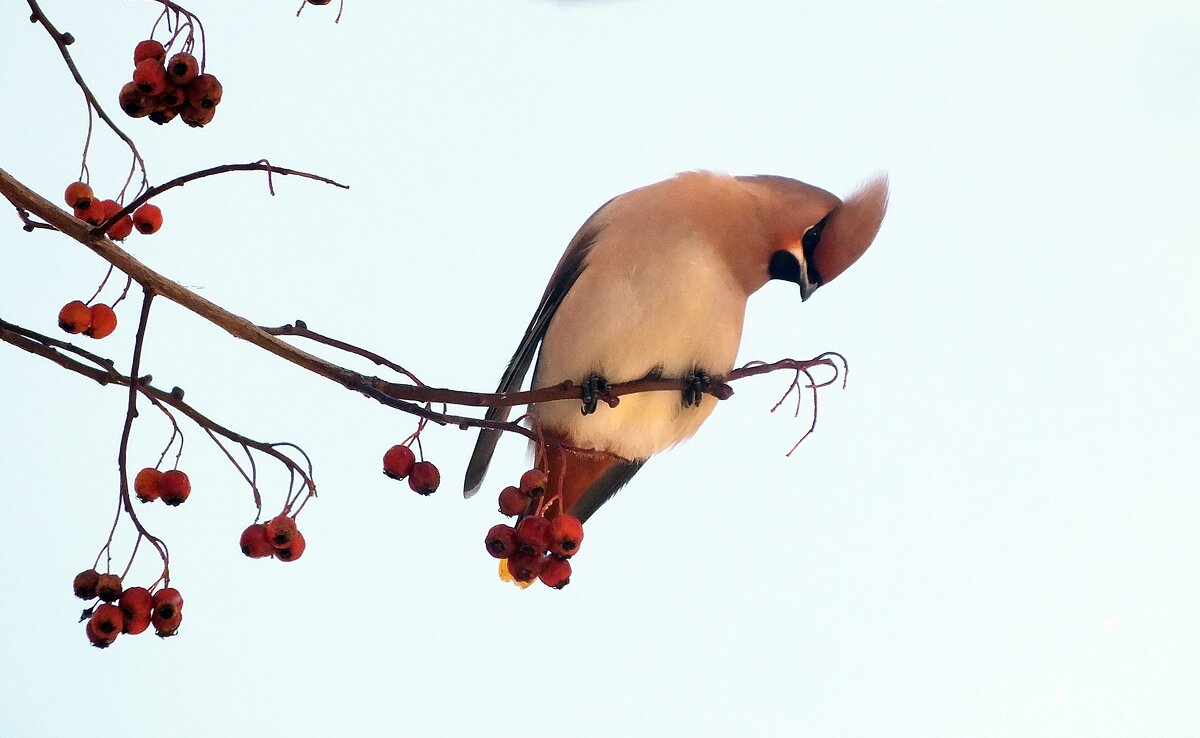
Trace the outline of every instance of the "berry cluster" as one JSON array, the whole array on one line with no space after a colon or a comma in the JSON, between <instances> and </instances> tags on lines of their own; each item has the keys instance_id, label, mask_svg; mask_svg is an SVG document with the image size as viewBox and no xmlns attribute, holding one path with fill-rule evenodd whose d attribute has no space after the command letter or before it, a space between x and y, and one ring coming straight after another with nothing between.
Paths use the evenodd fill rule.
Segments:
<instances>
[{"instance_id":1,"label":"berry cluster","mask_svg":"<svg viewBox=\"0 0 1200 738\"><path fill-rule=\"evenodd\" d=\"M73 584L75 596L85 600L97 599L101 602L83 612L87 620L86 633L90 643L99 648L107 648L122 633L136 635L146 631L152 624L159 637L174 636L181 625L183 601L178 589L166 587L152 593L144 587L123 588L121 578L113 574L100 574L94 568L76 574Z\"/></svg>"},{"instance_id":2,"label":"berry cluster","mask_svg":"<svg viewBox=\"0 0 1200 738\"><path fill-rule=\"evenodd\" d=\"M68 333L75 334L81 333L91 338L102 339L114 332L117 325L116 315L112 307L102 304L97 304L90 307L80 300L74 300L64 305L60 312L58 318L58 324L60 328Z\"/></svg>"},{"instance_id":3,"label":"berry cluster","mask_svg":"<svg viewBox=\"0 0 1200 738\"><path fill-rule=\"evenodd\" d=\"M298 529L294 518L281 513L266 523L255 523L247 527L242 533L240 539L240 547L243 554L251 558L264 558L273 557L285 562L291 562L301 557L306 548L305 538Z\"/></svg>"},{"instance_id":4,"label":"berry cluster","mask_svg":"<svg viewBox=\"0 0 1200 738\"><path fill-rule=\"evenodd\" d=\"M526 586L537 580L552 588L561 589L569 583L572 571L570 559L578 550L583 538L582 522L575 516L557 512L546 515L551 506L545 494L549 479L541 469L531 469L522 475L519 486L506 487L499 495L499 511L508 517L518 516L516 527L501 523L492 527L485 538L485 547L490 555L501 560L501 576Z\"/></svg>"},{"instance_id":5,"label":"berry cluster","mask_svg":"<svg viewBox=\"0 0 1200 738\"><path fill-rule=\"evenodd\" d=\"M85 221L92 225L100 225L119 213L124 208L114 200L101 200L95 197L92 189L87 183L76 181L66 187L65 198L67 205L73 208L75 217ZM161 209L156 205L145 203L137 208L131 215L127 215L114 222L106 229L105 234L112 240L123 240L131 234L134 229L143 234L149 235L158 231L163 221Z\"/></svg>"},{"instance_id":6,"label":"berry cluster","mask_svg":"<svg viewBox=\"0 0 1200 738\"><path fill-rule=\"evenodd\" d=\"M134 491L139 500L145 503L161 499L166 505L174 507L183 503L189 497L191 490L190 481L186 473L175 469L162 472L155 468L148 467L139 471L134 480Z\"/></svg>"},{"instance_id":7,"label":"berry cluster","mask_svg":"<svg viewBox=\"0 0 1200 738\"><path fill-rule=\"evenodd\" d=\"M410 446L403 444L392 446L383 456L383 473L391 479L402 480L407 477L411 489L421 495L429 495L436 491L440 484L440 470L431 462L422 460L418 462Z\"/></svg>"},{"instance_id":8,"label":"berry cluster","mask_svg":"<svg viewBox=\"0 0 1200 738\"><path fill-rule=\"evenodd\" d=\"M122 87L119 94L119 105L126 114L135 118L146 117L158 124L166 124L178 116L191 127L201 127L212 121L222 97L222 85L214 75L204 73L199 62L192 54L185 52L176 53L167 60L165 47L159 42L151 39L139 42L134 49L134 69L131 81Z\"/></svg>"}]
</instances>

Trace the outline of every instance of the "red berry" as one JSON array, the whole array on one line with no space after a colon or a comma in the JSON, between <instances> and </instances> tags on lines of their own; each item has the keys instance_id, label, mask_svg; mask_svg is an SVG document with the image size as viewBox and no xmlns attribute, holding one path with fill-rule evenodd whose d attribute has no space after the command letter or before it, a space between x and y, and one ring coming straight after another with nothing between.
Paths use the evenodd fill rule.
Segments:
<instances>
[{"instance_id":1,"label":"red berry","mask_svg":"<svg viewBox=\"0 0 1200 738\"><path fill-rule=\"evenodd\" d=\"M557 589L561 589L569 583L572 571L571 563L565 559L560 559L553 556L548 556L543 559L541 571L539 577L544 585Z\"/></svg>"},{"instance_id":2,"label":"red berry","mask_svg":"<svg viewBox=\"0 0 1200 738\"><path fill-rule=\"evenodd\" d=\"M136 476L134 480L134 492L142 502L150 502L158 499L161 495L163 473L155 468L143 468Z\"/></svg>"},{"instance_id":3,"label":"red berry","mask_svg":"<svg viewBox=\"0 0 1200 738\"><path fill-rule=\"evenodd\" d=\"M65 195L66 204L74 209L88 209L94 196L92 189L85 183L77 181L71 184L66 188Z\"/></svg>"},{"instance_id":4,"label":"red berry","mask_svg":"<svg viewBox=\"0 0 1200 738\"><path fill-rule=\"evenodd\" d=\"M154 627L157 635L164 638L175 635L182 621L182 610L176 610L169 616L160 614L157 608L151 619L151 623Z\"/></svg>"},{"instance_id":5,"label":"red berry","mask_svg":"<svg viewBox=\"0 0 1200 738\"><path fill-rule=\"evenodd\" d=\"M287 548L298 534L298 530L295 521L286 515L282 514L270 520L266 525L267 534L270 542L276 549Z\"/></svg>"},{"instance_id":6,"label":"red berry","mask_svg":"<svg viewBox=\"0 0 1200 738\"><path fill-rule=\"evenodd\" d=\"M550 521L541 516L529 516L520 521L516 528L518 550L525 553L533 553L540 555L546 551L549 541L548 537Z\"/></svg>"},{"instance_id":7,"label":"red berry","mask_svg":"<svg viewBox=\"0 0 1200 738\"><path fill-rule=\"evenodd\" d=\"M82 301L74 300L63 306L58 317L58 324L61 329L72 334L82 333L91 326L91 311Z\"/></svg>"},{"instance_id":8,"label":"red berry","mask_svg":"<svg viewBox=\"0 0 1200 738\"><path fill-rule=\"evenodd\" d=\"M182 615L183 600L177 589L168 587L153 593L153 610L151 622L159 636L164 637L173 635L181 623Z\"/></svg>"},{"instance_id":9,"label":"red berry","mask_svg":"<svg viewBox=\"0 0 1200 738\"><path fill-rule=\"evenodd\" d=\"M139 232L147 235L155 233L162 226L162 214L159 207L150 203L146 203L137 208L133 214L133 221L134 225Z\"/></svg>"},{"instance_id":10,"label":"red berry","mask_svg":"<svg viewBox=\"0 0 1200 738\"><path fill-rule=\"evenodd\" d=\"M119 107L129 116L135 118L144 117L154 110L154 106L150 98L145 95L140 91L135 83L131 81L121 88L118 98Z\"/></svg>"},{"instance_id":11,"label":"red berry","mask_svg":"<svg viewBox=\"0 0 1200 738\"><path fill-rule=\"evenodd\" d=\"M191 490L190 480L184 472L177 470L170 470L163 473L160 481L161 499L169 506L177 506L181 504L189 497Z\"/></svg>"},{"instance_id":12,"label":"red berry","mask_svg":"<svg viewBox=\"0 0 1200 738\"><path fill-rule=\"evenodd\" d=\"M285 547L276 549L275 555L280 561L289 562L296 560L302 556L306 548L306 542L304 536L300 531L296 530L289 545Z\"/></svg>"},{"instance_id":13,"label":"red berry","mask_svg":"<svg viewBox=\"0 0 1200 738\"><path fill-rule=\"evenodd\" d=\"M394 445L383 456L383 470L385 475L391 478L399 480L406 478L411 472L415 462L415 454L408 446L400 445Z\"/></svg>"},{"instance_id":14,"label":"red berry","mask_svg":"<svg viewBox=\"0 0 1200 738\"><path fill-rule=\"evenodd\" d=\"M176 108L185 104L187 99L185 90L181 87L175 84L169 82L163 92L158 95L157 101L161 107L170 108Z\"/></svg>"},{"instance_id":15,"label":"red berry","mask_svg":"<svg viewBox=\"0 0 1200 738\"><path fill-rule=\"evenodd\" d=\"M256 523L249 526L242 532L239 545L243 554L251 558L263 558L273 556L276 550L269 538L266 525L262 523Z\"/></svg>"},{"instance_id":16,"label":"red berry","mask_svg":"<svg viewBox=\"0 0 1200 738\"><path fill-rule=\"evenodd\" d=\"M166 88L167 82L166 71L161 61L148 58L138 62L135 68L132 79L138 91L145 95L154 96L161 94Z\"/></svg>"},{"instance_id":17,"label":"red berry","mask_svg":"<svg viewBox=\"0 0 1200 738\"><path fill-rule=\"evenodd\" d=\"M181 52L172 56L166 66L166 70L169 81L180 86L186 85L198 77L200 71L198 62L194 56L185 52Z\"/></svg>"},{"instance_id":18,"label":"red berry","mask_svg":"<svg viewBox=\"0 0 1200 738\"><path fill-rule=\"evenodd\" d=\"M122 612L117 606L110 604L102 604L97 607L90 618L87 628L88 637L96 647L104 648L111 644L122 631L124 624Z\"/></svg>"},{"instance_id":19,"label":"red berry","mask_svg":"<svg viewBox=\"0 0 1200 738\"><path fill-rule=\"evenodd\" d=\"M516 530L507 524L497 524L489 530L485 539L485 545L489 554L498 559L505 559L515 554L517 550Z\"/></svg>"},{"instance_id":20,"label":"red berry","mask_svg":"<svg viewBox=\"0 0 1200 738\"><path fill-rule=\"evenodd\" d=\"M106 231L106 235L111 239L120 241L125 239L132 233L134 226L133 219L127 215L114 222Z\"/></svg>"},{"instance_id":21,"label":"red berry","mask_svg":"<svg viewBox=\"0 0 1200 738\"><path fill-rule=\"evenodd\" d=\"M205 73L198 76L186 86L188 99L194 107L203 109L212 108L219 104L221 100L223 89L221 84L214 75Z\"/></svg>"},{"instance_id":22,"label":"red berry","mask_svg":"<svg viewBox=\"0 0 1200 738\"><path fill-rule=\"evenodd\" d=\"M111 307L99 303L90 308L90 318L89 327L84 331L84 335L96 339L102 339L114 332L117 325L117 316Z\"/></svg>"},{"instance_id":23,"label":"red berry","mask_svg":"<svg viewBox=\"0 0 1200 738\"><path fill-rule=\"evenodd\" d=\"M577 552L583 538L583 531L582 524L577 517L567 514L560 514L551 521L548 533L548 548L555 555L565 558L572 556Z\"/></svg>"},{"instance_id":24,"label":"red berry","mask_svg":"<svg viewBox=\"0 0 1200 738\"><path fill-rule=\"evenodd\" d=\"M164 60L166 54L165 49L160 42L153 40L145 40L140 42L135 46L134 55L134 62L135 66L144 60L151 59L160 62Z\"/></svg>"},{"instance_id":25,"label":"red berry","mask_svg":"<svg viewBox=\"0 0 1200 738\"><path fill-rule=\"evenodd\" d=\"M528 507L531 498L529 494L514 486L510 486L503 489L500 494L498 502L499 506L499 511L503 514L510 517L524 513Z\"/></svg>"},{"instance_id":26,"label":"red berry","mask_svg":"<svg viewBox=\"0 0 1200 738\"><path fill-rule=\"evenodd\" d=\"M202 127L211 122L215 115L216 107L204 108L199 108L189 102L179 108L179 114L184 123L191 127Z\"/></svg>"},{"instance_id":27,"label":"red berry","mask_svg":"<svg viewBox=\"0 0 1200 738\"><path fill-rule=\"evenodd\" d=\"M73 586L75 596L81 599L88 600L95 598L97 594L97 590L100 574L93 569L89 569L81 572L74 577Z\"/></svg>"},{"instance_id":28,"label":"red berry","mask_svg":"<svg viewBox=\"0 0 1200 738\"><path fill-rule=\"evenodd\" d=\"M422 461L414 464L409 477L409 485L412 490L422 495L429 495L436 491L440 483L440 472L432 462Z\"/></svg>"},{"instance_id":29,"label":"red berry","mask_svg":"<svg viewBox=\"0 0 1200 738\"><path fill-rule=\"evenodd\" d=\"M122 591L122 586L121 579L116 575L107 573L99 575L96 591L96 595L103 601L107 603L111 603L119 598Z\"/></svg>"},{"instance_id":30,"label":"red berry","mask_svg":"<svg viewBox=\"0 0 1200 738\"><path fill-rule=\"evenodd\" d=\"M160 105L152 110L148 116L151 121L159 125L168 123L179 115L178 109Z\"/></svg>"},{"instance_id":31,"label":"red berry","mask_svg":"<svg viewBox=\"0 0 1200 738\"><path fill-rule=\"evenodd\" d=\"M75 217L88 223L93 226L98 225L104 221L103 209L98 199L93 198L90 207L86 209L74 209L74 215Z\"/></svg>"},{"instance_id":32,"label":"red berry","mask_svg":"<svg viewBox=\"0 0 1200 738\"><path fill-rule=\"evenodd\" d=\"M123 632L135 635L144 631L150 626L153 608L153 597L145 587L131 587L122 592L119 602L119 607L122 613L124 621Z\"/></svg>"},{"instance_id":33,"label":"red berry","mask_svg":"<svg viewBox=\"0 0 1200 738\"><path fill-rule=\"evenodd\" d=\"M532 496L541 495L545 490L549 482L547 473L539 469L531 469L524 473L520 480L519 486L521 490Z\"/></svg>"},{"instance_id":34,"label":"red berry","mask_svg":"<svg viewBox=\"0 0 1200 738\"><path fill-rule=\"evenodd\" d=\"M514 579L521 582L530 582L537 578L541 572L543 561L541 554L529 553L517 553L507 559L507 565L509 572Z\"/></svg>"}]
</instances>

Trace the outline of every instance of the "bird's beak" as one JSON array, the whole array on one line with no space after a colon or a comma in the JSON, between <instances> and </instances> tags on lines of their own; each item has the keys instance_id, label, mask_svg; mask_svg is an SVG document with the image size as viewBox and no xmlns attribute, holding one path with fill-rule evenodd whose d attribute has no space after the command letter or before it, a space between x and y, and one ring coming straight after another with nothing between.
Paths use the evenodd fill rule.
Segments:
<instances>
[{"instance_id":1,"label":"bird's beak","mask_svg":"<svg viewBox=\"0 0 1200 738\"><path fill-rule=\"evenodd\" d=\"M819 242L809 257L810 272L814 273L816 283L805 292L805 284L801 283L802 295L804 299L817 287L833 280L853 264L868 248L877 234L887 208L888 196L888 181L886 175L880 175L866 183L828 214Z\"/></svg>"}]
</instances>

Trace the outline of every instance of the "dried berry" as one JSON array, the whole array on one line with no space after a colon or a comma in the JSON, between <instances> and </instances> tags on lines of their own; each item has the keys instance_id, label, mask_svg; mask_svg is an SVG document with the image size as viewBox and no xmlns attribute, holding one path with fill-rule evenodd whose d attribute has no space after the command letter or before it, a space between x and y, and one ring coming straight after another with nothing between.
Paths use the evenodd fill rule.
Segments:
<instances>
[{"instance_id":1,"label":"dried berry","mask_svg":"<svg viewBox=\"0 0 1200 738\"><path fill-rule=\"evenodd\" d=\"M153 593L153 610L151 622L160 637L167 637L175 634L181 622L182 616L183 599L177 589L168 587Z\"/></svg>"},{"instance_id":2,"label":"dried berry","mask_svg":"<svg viewBox=\"0 0 1200 738\"><path fill-rule=\"evenodd\" d=\"M144 59L135 66L132 80L138 91L147 96L155 96L160 94L165 90L167 83L166 71L161 61L153 59Z\"/></svg>"},{"instance_id":3,"label":"dried berry","mask_svg":"<svg viewBox=\"0 0 1200 738\"><path fill-rule=\"evenodd\" d=\"M73 588L76 597L85 600L89 600L96 597L100 574L93 569L88 569L76 575L73 582Z\"/></svg>"},{"instance_id":4,"label":"dried berry","mask_svg":"<svg viewBox=\"0 0 1200 738\"><path fill-rule=\"evenodd\" d=\"M166 71L169 81L175 85L184 86L191 82L199 76L199 63L193 55L185 52L174 54L166 65Z\"/></svg>"},{"instance_id":5,"label":"dried berry","mask_svg":"<svg viewBox=\"0 0 1200 738\"><path fill-rule=\"evenodd\" d=\"M272 545L278 549L287 548L299 532L294 520L286 515L281 514L270 520L266 525L268 537Z\"/></svg>"},{"instance_id":6,"label":"dried berry","mask_svg":"<svg viewBox=\"0 0 1200 738\"><path fill-rule=\"evenodd\" d=\"M110 603L116 601L120 596L123 589L120 577L113 574L108 573L99 575L96 590L96 594L103 602Z\"/></svg>"},{"instance_id":7,"label":"dried berry","mask_svg":"<svg viewBox=\"0 0 1200 738\"><path fill-rule=\"evenodd\" d=\"M178 109L159 105L148 116L151 121L159 125L168 123L180 114Z\"/></svg>"},{"instance_id":8,"label":"dried berry","mask_svg":"<svg viewBox=\"0 0 1200 738\"><path fill-rule=\"evenodd\" d=\"M135 83L131 81L123 86L119 92L118 101L120 108L129 116L135 118L145 117L151 113L155 108L153 101L141 92Z\"/></svg>"},{"instance_id":9,"label":"dried berry","mask_svg":"<svg viewBox=\"0 0 1200 738\"><path fill-rule=\"evenodd\" d=\"M507 524L499 524L492 527L485 538L485 545L489 554L495 558L500 559L508 558L517 552L516 530Z\"/></svg>"},{"instance_id":10,"label":"dried berry","mask_svg":"<svg viewBox=\"0 0 1200 738\"><path fill-rule=\"evenodd\" d=\"M202 127L211 122L215 115L215 108L200 108L193 105L189 102L179 108L179 114L184 123L191 127Z\"/></svg>"},{"instance_id":11,"label":"dried berry","mask_svg":"<svg viewBox=\"0 0 1200 738\"><path fill-rule=\"evenodd\" d=\"M206 73L198 76L186 87L189 102L195 107L203 109L212 108L220 103L222 95L222 85L214 75Z\"/></svg>"},{"instance_id":12,"label":"dried berry","mask_svg":"<svg viewBox=\"0 0 1200 738\"><path fill-rule=\"evenodd\" d=\"M87 628L87 634L92 643L98 647L103 648L111 644L122 631L124 624L122 612L117 606L110 604L102 604L97 607L90 618Z\"/></svg>"},{"instance_id":13,"label":"dried berry","mask_svg":"<svg viewBox=\"0 0 1200 738\"><path fill-rule=\"evenodd\" d=\"M523 474L520 480L519 486L521 490L532 496L543 494L549 482L547 473L539 469L530 469Z\"/></svg>"},{"instance_id":14,"label":"dried berry","mask_svg":"<svg viewBox=\"0 0 1200 738\"><path fill-rule=\"evenodd\" d=\"M160 42L153 40L145 40L140 42L135 46L134 55L134 62L135 66L146 59L151 59L161 63L165 59L166 55L165 48Z\"/></svg>"}]
</instances>

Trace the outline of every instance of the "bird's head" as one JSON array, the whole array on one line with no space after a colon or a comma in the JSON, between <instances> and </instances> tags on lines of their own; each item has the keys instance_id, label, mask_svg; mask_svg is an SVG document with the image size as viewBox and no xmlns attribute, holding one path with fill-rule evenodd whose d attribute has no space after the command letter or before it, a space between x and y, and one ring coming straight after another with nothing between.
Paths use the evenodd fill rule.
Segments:
<instances>
[{"instance_id":1,"label":"bird's head","mask_svg":"<svg viewBox=\"0 0 1200 738\"><path fill-rule=\"evenodd\" d=\"M889 182L884 174L868 181L843 201L825 190L788 178L768 176L738 178L766 192L771 217L771 238L766 266L769 278L794 282L800 287L802 300L807 300L817 288L833 280L853 264L868 248L878 232L887 207Z\"/></svg>"}]
</instances>

